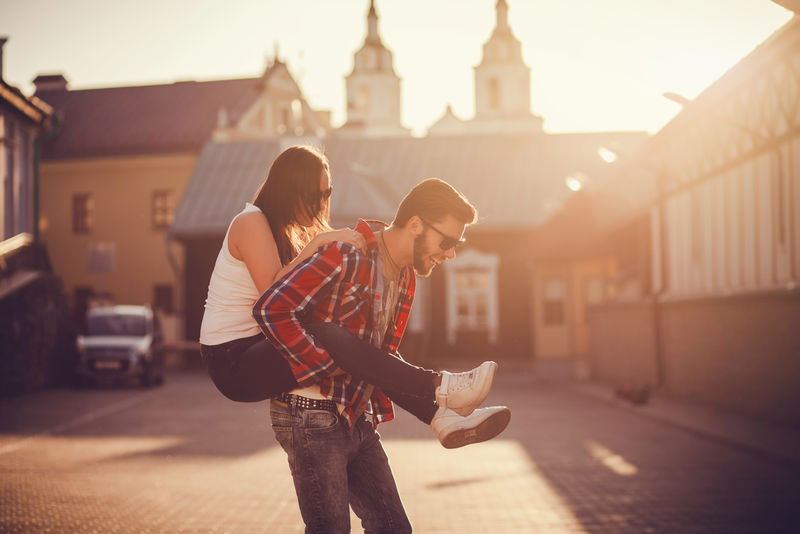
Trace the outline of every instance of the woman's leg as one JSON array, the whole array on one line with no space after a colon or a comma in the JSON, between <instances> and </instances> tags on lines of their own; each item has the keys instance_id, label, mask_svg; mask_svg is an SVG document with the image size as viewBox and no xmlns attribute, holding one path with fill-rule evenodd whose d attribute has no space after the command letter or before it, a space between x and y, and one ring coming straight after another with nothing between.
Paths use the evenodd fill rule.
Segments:
<instances>
[{"instance_id":1,"label":"woman's leg","mask_svg":"<svg viewBox=\"0 0 800 534\"><path fill-rule=\"evenodd\" d=\"M262 335L257 335L211 347L202 345L201 351L207 363L209 376L221 393L233 401L242 402L259 402L270 398L278 394L296 388L297 384L288 362Z\"/></svg>"},{"instance_id":2,"label":"woman's leg","mask_svg":"<svg viewBox=\"0 0 800 534\"><path fill-rule=\"evenodd\" d=\"M427 399L406 394L402 392L387 390L382 388L384 392L394 403L413 415L426 425L430 425L439 407L431 397Z\"/></svg>"},{"instance_id":3,"label":"woman's leg","mask_svg":"<svg viewBox=\"0 0 800 534\"><path fill-rule=\"evenodd\" d=\"M208 367L208 373L215 385L223 395L236 402L259 402L270 398L280 393L289 391L297 387L297 383L285 358L263 336L259 335L211 347L202 345L201 350ZM396 404L415 416L424 423L429 425L438 408L432 396L428 398L417 397L403 393L384 389L386 393ZM357 342L372 346L354 337ZM355 358L344 358L352 362ZM377 351L384 356L390 355Z\"/></svg>"},{"instance_id":4,"label":"woman's leg","mask_svg":"<svg viewBox=\"0 0 800 534\"><path fill-rule=\"evenodd\" d=\"M438 407L435 403L435 387L433 381L437 373L416 367L361 340L342 327L329 323L305 325L318 343L329 351L337 366L357 378L380 387L393 401L425 423L429 425ZM208 372L217 388L229 399L239 402L259 402L297 387L297 383L285 358L261 334L211 347L203 346L202 353L208 364Z\"/></svg>"},{"instance_id":5,"label":"woman's leg","mask_svg":"<svg viewBox=\"0 0 800 534\"><path fill-rule=\"evenodd\" d=\"M316 342L327 350L338 367L356 378L377 386L387 392L391 391L431 401L435 400L436 379L440 376L437 372L412 365L401 358L385 352L366 341L361 340L344 328L333 323L304 324L305 329L314 336Z\"/></svg>"}]
</instances>

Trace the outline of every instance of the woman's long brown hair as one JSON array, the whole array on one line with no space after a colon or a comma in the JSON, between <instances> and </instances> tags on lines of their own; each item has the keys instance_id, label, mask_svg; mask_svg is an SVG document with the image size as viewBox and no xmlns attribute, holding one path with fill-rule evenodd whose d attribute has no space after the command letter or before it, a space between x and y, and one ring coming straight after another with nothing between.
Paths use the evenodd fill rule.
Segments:
<instances>
[{"instance_id":1,"label":"woman's long brown hair","mask_svg":"<svg viewBox=\"0 0 800 534\"><path fill-rule=\"evenodd\" d=\"M287 148L273 161L267 177L256 193L253 202L267 218L277 246L281 263L285 265L294 258L309 239L321 231L328 229L329 203L322 200L319 195L321 178L323 171L329 171L329 164L325 155L313 147L297 145ZM297 219L297 210L304 210L314 224L308 228L301 225Z\"/></svg>"}]
</instances>

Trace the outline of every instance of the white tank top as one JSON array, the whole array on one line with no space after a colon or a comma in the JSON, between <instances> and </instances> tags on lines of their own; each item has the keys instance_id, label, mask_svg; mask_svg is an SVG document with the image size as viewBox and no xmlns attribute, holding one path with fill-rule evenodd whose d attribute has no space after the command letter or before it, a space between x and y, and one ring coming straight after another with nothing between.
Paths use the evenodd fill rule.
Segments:
<instances>
[{"instance_id":1,"label":"white tank top","mask_svg":"<svg viewBox=\"0 0 800 534\"><path fill-rule=\"evenodd\" d=\"M229 252L228 241L230 230L229 225L210 280L200 332L200 343L206 345L216 345L230 341L260 334L261 330L252 315L252 307L260 295L244 262L233 257ZM242 214L252 212L261 212L259 208L247 202L245 207L232 221Z\"/></svg>"}]
</instances>

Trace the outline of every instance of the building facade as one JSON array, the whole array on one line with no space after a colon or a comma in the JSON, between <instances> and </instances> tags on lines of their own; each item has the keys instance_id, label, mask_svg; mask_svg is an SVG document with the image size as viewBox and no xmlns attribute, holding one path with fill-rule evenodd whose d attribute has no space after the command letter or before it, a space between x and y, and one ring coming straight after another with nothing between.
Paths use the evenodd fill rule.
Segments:
<instances>
[{"instance_id":1,"label":"building facade","mask_svg":"<svg viewBox=\"0 0 800 534\"><path fill-rule=\"evenodd\" d=\"M30 392L50 386L70 383L74 361L75 338L61 282L53 272L47 250L39 238L39 158L41 146L58 127L49 105L34 97L29 97L3 80L3 49L6 39L0 38L0 323L0 396L5 397Z\"/></svg>"},{"instance_id":2,"label":"building facade","mask_svg":"<svg viewBox=\"0 0 800 534\"><path fill-rule=\"evenodd\" d=\"M52 110L47 104L34 97L26 97L15 87L8 85L3 79L2 67L3 47L8 38L0 37L0 175L2 179L0 186L0 205L2 212L0 219L0 241L10 238L21 233L37 235L38 184L37 173L39 147L49 129Z\"/></svg>"},{"instance_id":3,"label":"building facade","mask_svg":"<svg viewBox=\"0 0 800 534\"><path fill-rule=\"evenodd\" d=\"M649 276L638 285L651 288L648 297L597 309L592 330L598 332L594 353L597 376L610 380L635 380L655 383L676 396L793 423L798 423L800 358L800 209L800 21L795 17L691 102L672 96L684 104L684 110L655 135L623 174L623 180L651 183L642 200L648 209L649 235L637 243L648 242L651 260ZM633 340L639 362L628 361L635 355L620 348ZM633 331L629 326L643 321L647 327Z\"/></svg>"}]
</instances>

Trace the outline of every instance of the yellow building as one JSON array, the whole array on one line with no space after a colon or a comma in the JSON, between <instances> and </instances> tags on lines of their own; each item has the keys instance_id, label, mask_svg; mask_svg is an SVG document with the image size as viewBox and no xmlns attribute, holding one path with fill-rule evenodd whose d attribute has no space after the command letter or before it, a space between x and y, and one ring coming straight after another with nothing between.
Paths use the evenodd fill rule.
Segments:
<instances>
[{"instance_id":1,"label":"yellow building","mask_svg":"<svg viewBox=\"0 0 800 534\"><path fill-rule=\"evenodd\" d=\"M628 209L607 209L615 227L631 236L625 248L615 246L622 271L628 275L627 286L642 288L592 310L590 319L592 338L592 368L594 377L611 383L652 384L670 396L796 426L800 425L800 327L800 113L800 19L797 15L692 100L669 94L685 108L649 140L640 152L615 164L618 173L608 190L628 196ZM637 258L627 252L632 248L647 252Z\"/></svg>"},{"instance_id":2,"label":"yellow building","mask_svg":"<svg viewBox=\"0 0 800 534\"><path fill-rule=\"evenodd\" d=\"M35 80L37 97L49 103L63 119L62 130L44 149L40 226L56 272L61 278L79 316L92 299L105 298L123 304L148 304L160 312L168 339L182 339L182 327L177 320L183 256L182 247L167 242L166 233L204 145L213 138L261 137L268 138L286 134L322 133L326 130L304 100L284 63L274 60L259 78L81 90L69 90L63 75L40 76Z\"/></svg>"}]
</instances>

